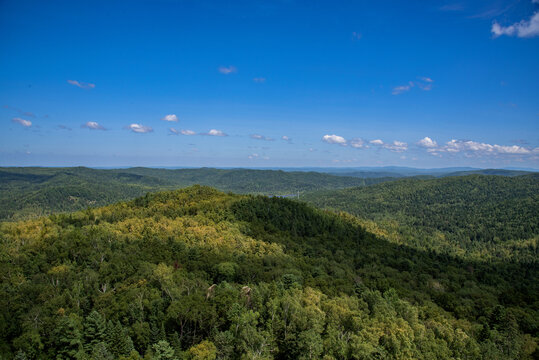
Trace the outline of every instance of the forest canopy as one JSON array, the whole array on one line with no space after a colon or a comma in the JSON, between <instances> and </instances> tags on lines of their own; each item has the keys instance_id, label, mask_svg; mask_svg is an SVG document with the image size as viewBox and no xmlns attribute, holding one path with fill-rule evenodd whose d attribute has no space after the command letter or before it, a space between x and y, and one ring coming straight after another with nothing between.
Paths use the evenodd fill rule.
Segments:
<instances>
[{"instance_id":1,"label":"forest canopy","mask_svg":"<svg viewBox=\"0 0 539 360\"><path fill-rule=\"evenodd\" d=\"M2 276L0 299L0 353L6 358L51 359L145 358L162 359L343 359L415 358L430 359L531 359L536 357L539 326L537 265L528 263L508 263L492 264L444 255L388 241L367 231L355 217L316 209L303 203L286 199L226 194L207 187L196 186L181 190L155 193L105 207L19 222L0 223L0 272Z\"/></svg>"}]
</instances>

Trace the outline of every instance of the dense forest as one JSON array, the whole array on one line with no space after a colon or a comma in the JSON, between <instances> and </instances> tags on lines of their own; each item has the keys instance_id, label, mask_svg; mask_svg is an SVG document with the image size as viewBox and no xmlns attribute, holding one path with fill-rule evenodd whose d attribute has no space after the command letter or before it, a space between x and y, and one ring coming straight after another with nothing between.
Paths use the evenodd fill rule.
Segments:
<instances>
[{"instance_id":1,"label":"dense forest","mask_svg":"<svg viewBox=\"0 0 539 360\"><path fill-rule=\"evenodd\" d=\"M148 194L133 200L74 213L0 224L0 286L0 358L26 359L331 359L536 359L539 330L539 280L536 262L485 262L442 254L389 241L366 230L354 216L317 209L298 201L260 196L226 194L207 187L195 186L186 189ZM535 230L537 212L517 218L523 228ZM513 217L497 216L496 221L507 221L508 235L513 234ZM405 213L414 196L399 196ZM497 182L498 179L469 177L476 182ZM526 204L537 208L537 191ZM486 214L479 205L478 217Z\"/></svg>"},{"instance_id":2,"label":"dense forest","mask_svg":"<svg viewBox=\"0 0 539 360\"><path fill-rule=\"evenodd\" d=\"M378 179L364 179L348 177L342 177L312 172L295 172L237 169L227 170L206 168L169 170L165 169L139 168L105 170L78 167L74 168L0 168L0 220L19 220L59 212L82 210L90 206L103 206L122 200L128 200L151 192L176 189L196 184L211 186L224 191L271 195L282 195L315 190L344 188L354 186L361 186L388 180L384 178Z\"/></svg>"},{"instance_id":3,"label":"dense forest","mask_svg":"<svg viewBox=\"0 0 539 360\"><path fill-rule=\"evenodd\" d=\"M358 216L369 230L392 241L416 248L470 259L494 261L500 259L537 264L538 256L539 224L539 174L511 177L474 175L423 180L417 178L394 181L362 188L354 188L331 191L322 191L306 194L302 199L320 207L341 211L345 211Z\"/></svg>"}]
</instances>

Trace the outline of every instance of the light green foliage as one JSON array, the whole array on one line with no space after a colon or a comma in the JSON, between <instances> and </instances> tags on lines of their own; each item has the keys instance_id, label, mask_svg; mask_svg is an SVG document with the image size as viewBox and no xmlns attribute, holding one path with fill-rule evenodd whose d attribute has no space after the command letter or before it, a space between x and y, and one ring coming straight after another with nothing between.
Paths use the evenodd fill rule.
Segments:
<instances>
[{"instance_id":1,"label":"light green foliage","mask_svg":"<svg viewBox=\"0 0 539 360\"><path fill-rule=\"evenodd\" d=\"M217 350L214 344L209 341L205 340L200 343L191 347L188 351L191 360L216 360L216 354Z\"/></svg>"},{"instance_id":2,"label":"light green foliage","mask_svg":"<svg viewBox=\"0 0 539 360\"><path fill-rule=\"evenodd\" d=\"M160 340L160 341L152 346L153 352L154 352L153 357L153 359L158 360L170 360L174 359L174 351L167 341L163 340Z\"/></svg>"}]
</instances>

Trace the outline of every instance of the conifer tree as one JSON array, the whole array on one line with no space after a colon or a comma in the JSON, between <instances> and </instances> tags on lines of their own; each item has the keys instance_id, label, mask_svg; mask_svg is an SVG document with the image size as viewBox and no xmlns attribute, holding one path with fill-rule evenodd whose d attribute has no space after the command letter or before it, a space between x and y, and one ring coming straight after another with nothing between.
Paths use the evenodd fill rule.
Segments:
<instances>
[{"instance_id":1,"label":"conifer tree","mask_svg":"<svg viewBox=\"0 0 539 360\"><path fill-rule=\"evenodd\" d=\"M105 320L100 313L94 310L87 316L84 325L84 348L86 352L91 353L94 346L105 341L107 328Z\"/></svg>"}]
</instances>

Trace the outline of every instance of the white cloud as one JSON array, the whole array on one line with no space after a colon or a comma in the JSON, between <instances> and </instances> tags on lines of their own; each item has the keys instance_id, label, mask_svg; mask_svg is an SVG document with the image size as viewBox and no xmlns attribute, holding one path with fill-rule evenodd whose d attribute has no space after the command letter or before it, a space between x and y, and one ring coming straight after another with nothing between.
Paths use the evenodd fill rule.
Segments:
<instances>
[{"instance_id":1,"label":"white cloud","mask_svg":"<svg viewBox=\"0 0 539 360\"><path fill-rule=\"evenodd\" d=\"M516 36L522 38L528 38L532 37L539 36L539 12L535 12L529 20L523 20L519 22L506 27L502 26L497 22L495 21L492 26L491 31L495 38L503 35L512 36ZM537 0L532 2L537 3Z\"/></svg>"},{"instance_id":2,"label":"white cloud","mask_svg":"<svg viewBox=\"0 0 539 360\"><path fill-rule=\"evenodd\" d=\"M262 77L256 77L258 78L253 78L253 81L256 83L264 83L266 80L266 78Z\"/></svg>"},{"instance_id":3,"label":"white cloud","mask_svg":"<svg viewBox=\"0 0 539 360\"><path fill-rule=\"evenodd\" d=\"M289 137L285 135L281 137L282 140L288 142L288 143L292 143L292 139Z\"/></svg>"},{"instance_id":4,"label":"white cloud","mask_svg":"<svg viewBox=\"0 0 539 360\"><path fill-rule=\"evenodd\" d=\"M139 124L134 123L127 126L127 128L136 133L146 133L153 132L153 129L150 127Z\"/></svg>"},{"instance_id":5,"label":"white cloud","mask_svg":"<svg viewBox=\"0 0 539 360\"><path fill-rule=\"evenodd\" d=\"M89 121L82 125L81 127L90 129L91 130L105 130L105 128L101 125L98 123L93 121Z\"/></svg>"},{"instance_id":6,"label":"white cloud","mask_svg":"<svg viewBox=\"0 0 539 360\"><path fill-rule=\"evenodd\" d=\"M338 144L344 146L346 146L347 142L343 137L336 135L332 134L334 135L324 135L322 139L325 142L331 144Z\"/></svg>"},{"instance_id":7,"label":"white cloud","mask_svg":"<svg viewBox=\"0 0 539 360\"><path fill-rule=\"evenodd\" d=\"M355 138L351 140L350 139L349 143L351 147L356 148L369 148L369 147L362 138Z\"/></svg>"},{"instance_id":8,"label":"white cloud","mask_svg":"<svg viewBox=\"0 0 539 360\"><path fill-rule=\"evenodd\" d=\"M417 82L417 85L421 90L426 91L430 91L432 88L432 83L425 83Z\"/></svg>"},{"instance_id":9,"label":"white cloud","mask_svg":"<svg viewBox=\"0 0 539 360\"><path fill-rule=\"evenodd\" d=\"M250 159L255 159L259 157L259 154L255 153L252 154L247 157Z\"/></svg>"},{"instance_id":10,"label":"white cloud","mask_svg":"<svg viewBox=\"0 0 539 360\"><path fill-rule=\"evenodd\" d=\"M76 86L83 89L91 89L95 88L95 84L92 83L80 82L76 80L67 80L68 83L72 85Z\"/></svg>"},{"instance_id":11,"label":"white cloud","mask_svg":"<svg viewBox=\"0 0 539 360\"><path fill-rule=\"evenodd\" d=\"M394 95L398 95L408 91L414 86L413 82L409 82L409 84L407 85L397 86L393 88L392 93Z\"/></svg>"},{"instance_id":12,"label":"white cloud","mask_svg":"<svg viewBox=\"0 0 539 360\"><path fill-rule=\"evenodd\" d=\"M429 137L426 137L418 141L417 145L421 147L428 148L435 148L438 146L437 142L433 140Z\"/></svg>"},{"instance_id":13,"label":"white cloud","mask_svg":"<svg viewBox=\"0 0 539 360\"><path fill-rule=\"evenodd\" d=\"M532 149L516 145L502 145L485 143L469 140L459 140L453 139L447 142L442 146L438 146L434 141L431 143L424 140L430 138L424 138L417 144L423 147L427 148L427 152L435 156L441 156L441 153L446 153L453 154L462 153L465 157L480 156L527 155L532 155L539 154L539 148ZM421 142L425 142L422 146ZM427 144L431 146L426 146Z\"/></svg>"},{"instance_id":14,"label":"white cloud","mask_svg":"<svg viewBox=\"0 0 539 360\"><path fill-rule=\"evenodd\" d=\"M233 66L225 67L226 66L222 66L218 68L218 70L219 72L226 75L237 72L237 68Z\"/></svg>"},{"instance_id":15,"label":"white cloud","mask_svg":"<svg viewBox=\"0 0 539 360\"><path fill-rule=\"evenodd\" d=\"M12 121L21 125L25 127L30 127L32 124L32 122L28 120L23 119L18 117L16 117L12 119Z\"/></svg>"},{"instance_id":16,"label":"white cloud","mask_svg":"<svg viewBox=\"0 0 539 360\"><path fill-rule=\"evenodd\" d=\"M178 121L178 117L174 114L169 114L165 116L160 120L162 120L172 122L176 122Z\"/></svg>"},{"instance_id":17,"label":"white cloud","mask_svg":"<svg viewBox=\"0 0 539 360\"><path fill-rule=\"evenodd\" d=\"M171 132L171 135L179 135L179 131L176 129L171 127L170 129L169 127L169 131Z\"/></svg>"},{"instance_id":18,"label":"white cloud","mask_svg":"<svg viewBox=\"0 0 539 360\"><path fill-rule=\"evenodd\" d=\"M183 135L189 136L196 135L196 133L194 131L190 130L183 129L179 132Z\"/></svg>"},{"instance_id":19,"label":"white cloud","mask_svg":"<svg viewBox=\"0 0 539 360\"><path fill-rule=\"evenodd\" d=\"M531 150L517 145L506 146L495 144L482 143L474 141L468 140L456 140L454 139L446 143L444 147L439 149L439 151L444 151L453 153L464 152L471 152L478 153L484 155L514 154L521 155L525 155L530 154L536 150L536 149Z\"/></svg>"},{"instance_id":20,"label":"white cloud","mask_svg":"<svg viewBox=\"0 0 539 360\"><path fill-rule=\"evenodd\" d=\"M419 77L419 81L409 81L407 85L397 86L392 89L392 94L395 95L399 95L405 92L406 92L410 91L413 87L417 86L420 89L424 91L430 91L432 88L434 80L432 78L422 76L424 77Z\"/></svg>"},{"instance_id":21,"label":"white cloud","mask_svg":"<svg viewBox=\"0 0 539 360\"><path fill-rule=\"evenodd\" d=\"M408 145L407 143L395 140L392 144L384 144L383 146L384 148L394 152L402 152L407 150L408 149Z\"/></svg>"},{"instance_id":22,"label":"white cloud","mask_svg":"<svg viewBox=\"0 0 539 360\"><path fill-rule=\"evenodd\" d=\"M398 141L396 140L392 142L394 143L385 143L381 140L380 139L377 139L369 141L370 144L377 146L379 146L385 149L395 152L402 152L408 150L408 144L405 142Z\"/></svg>"},{"instance_id":23,"label":"white cloud","mask_svg":"<svg viewBox=\"0 0 539 360\"><path fill-rule=\"evenodd\" d=\"M353 32L352 35L354 40L360 40L362 38L362 34L357 32Z\"/></svg>"},{"instance_id":24,"label":"white cloud","mask_svg":"<svg viewBox=\"0 0 539 360\"><path fill-rule=\"evenodd\" d=\"M274 141L274 139L269 137L264 136L259 134L253 134L249 136L252 138L252 139L268 141Z\"/></svg>"},{"instance_id":25,"label":"white cloud","mask_svg":"<svg viewBox=\"0 0 539 360\"><path fill-rule=\"evenodd\" d=\"M216 136L220 137L224 137L228 136L227 134L220 130L212 129L207 133L202 134L200 135Z\"/></svg>"}]
</instances>

